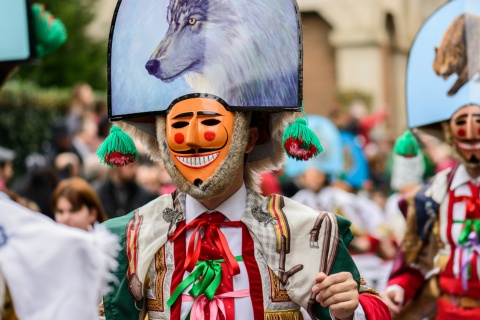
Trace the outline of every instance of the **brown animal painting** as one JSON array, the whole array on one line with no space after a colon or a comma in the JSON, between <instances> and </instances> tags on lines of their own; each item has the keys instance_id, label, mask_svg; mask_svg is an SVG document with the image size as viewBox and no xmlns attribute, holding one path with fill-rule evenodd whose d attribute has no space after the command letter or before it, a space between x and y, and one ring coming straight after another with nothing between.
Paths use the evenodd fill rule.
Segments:
<instances>
[{"instance_id":1,"label":"brown animal painting","mask_svg":"<svg viewBox=\"0 0 480 320\"><path fill-rule=\"evenodd\" d=\"M479 59L480 51L480 17L472 14L462 14L455 19L450 25L444 35L440 47L435 47L436 53L433 68L436 74L446 79L453 74L457 74L458 78L452 87L448 92L448 96L452 96L456 94L461 87L475 76L480 70L480 63Z\"/></svg>"}]
</instances>

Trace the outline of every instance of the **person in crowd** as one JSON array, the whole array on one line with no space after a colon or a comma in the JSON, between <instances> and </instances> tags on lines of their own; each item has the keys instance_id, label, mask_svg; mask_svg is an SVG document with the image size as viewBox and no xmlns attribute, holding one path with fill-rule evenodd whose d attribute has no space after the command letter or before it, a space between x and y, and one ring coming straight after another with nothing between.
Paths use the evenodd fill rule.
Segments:
<instances>
[{"instance_id":1,"label":"person in crowd","mask_svg":"<svg viewBox=\"0 0 480 320\"><path fill-rule=\"evenodd\" d=\"M151 163L146 163L140 164L137 170L136 179L137 184L141 186L147 190L157 195L157 196L162 194L160 192L161 188L160 173L160 169L158 165Z\"/></svg>"},{"instance_id":2,"label":"person in crowd","mask_svg":"<svg viewBox=\"0 0 480 320\"><path fill-rule=\"evenodd\" d=\"M0 146L0 198L12 200L19 203L24 206L34 211L40 212L39 206L33 201L29 198L27 198L10 189L8 186L14 174L13 165L13 161L15 158L15 152L7 148Z\"/></svg>"},{"instance_id":3,"label":"person in crowd","mask_svg":"<svg viewBox=\"0 0 480 320\"><path fill-rule=\"evenodd\" d=\"M13 165L13 161L15 157L15 152L7 148L0 147L0 192L5 192L9 183L12 178L14 174ZM6 197L5 193L3 197Z\"/></svg>"},{"instance_id":4,"label":"person in crowd","mask_svg":"<svg viewBox=\"0 0 480 320\"><path fill-rule=\"evenodd\" d=\"M70 152L62 152L55 157L54 163L54 167L58 174L60 180L66 179L74 177L82 176L82 166L79 158L76 153Z\"/></svg>"},{"instance_id":5,"label":"person in crowd","mask_svg":"<svg viewBox=\"0 0 480 320\"><path fill-rule=\"evenodd\" d=\"M55 221L73 227L79 228L85 230L90 230L94 223L102 223L107 220L107 216L99 199L94 190L87 181L79 177L73 177L60 182L53 192L51 199L51 206L54 213Z\"/></svg>"},{"instance_id":6,"label":"person in crowd","mask_svg":"<svg viewBox=\"0 0 480 320\"><path fill-rule=\"evenodd\" d=\"M136 176L139 165L136 162L128 166L117 168L113 168L109 169L108 174L105 180L100 182L94 186L97 193L109 218L120 217L145 204L155 199L158 195L145 189L136 182Z\"/></svg>"},{"instance_id":7,"label":"person in crowd","mask_svg":"<svg viewBox=\"0 0 480 320\"><path fill-rule=\"evenodd\" d=\"M103 165L98 161L98 157L93 154L88 157L83 165L83 171L82 177L89 182L92 186L96 186L106 179L108 175L109 168Z\"/></svg>"},{"instance_id":8,"label":"person in crowd","mask_svg":"<svg viewBox=\"0 0 480 320\"><path fill-rule=\"evenodd\" d=\"M53 219L53 212L51 209L49 199L52 193L59 181L59 176L55 169L47 165L42 165L38 166L29 167L24 177L15 190L19 195L27 199L29 199L38 205L38 211L50 218Z\"/></svg>"},{"instance_id":9,"label":"person in crowd","mask_svg":"<svg viewBox=\"0 0 480 320\"><path fill-rule=\"evenodd\" d=\"M478 43L475 36L480 34L478 19L479 10L470 0L449 1L434 13L421 28L410 51L407 73L407 106L409 127L441 136L451 146L459 165L453 168L448 168L438 173L406 200L407 226L397 263L390 277L389 285L382 294L392 313L399 319L475 319L480 317L480 288L479 221L480 203L479 199L480 155L478 145L480 134L479 126L480 102L478 94L478 82L471 78L474 74L470 66L477 59ZM463 57L463 71L455 82L444 80L450 75L447 70L451 52Z\"/></svg>"},{"instance_id":10,"label":"person in crowd","mask_svg":"<svg viewBox=\"0 0 480 320\"><path fill-rule=\"evenodd\" d=\"M87 158L94 153L99 144L98 131L98 126L92 119L89 118L82 120L79 124L77 132L74 135L72 139L72 146L76 153L80 156L80 160L83 165Z\"/></svg>"},{"instance_id":11,"label":"person in crowd","mask_svg":"<svg viewBox=\"0 0 480 320\"><path fill-rule=\"evenodd\" d=\"M420 149L414 154L401 155L396 153L394 149L392 153L390 185L391 188L394 192L389 196L385 205L385 210L390 227L398 245L402 242L406 229L406 223L405 218L400 208L399 203L408 197L412 192L416 192L417 190L425 180L426 162L424 153Z\"/></svg>"},{"instance_id":12,"label":"person in crowd","mask_svg":"<svg viewBox=\"0 0 480 320\"><path fill-rule=\"evenodd\" d=\"M78 132L84 121L91 118L93 116L93 112L94 96L92 88L88 83L78 83L73 87L70 99L68 105L68 109L66 119L66 123L70 134L73 135Z\"/></svg>"}]
</instances>

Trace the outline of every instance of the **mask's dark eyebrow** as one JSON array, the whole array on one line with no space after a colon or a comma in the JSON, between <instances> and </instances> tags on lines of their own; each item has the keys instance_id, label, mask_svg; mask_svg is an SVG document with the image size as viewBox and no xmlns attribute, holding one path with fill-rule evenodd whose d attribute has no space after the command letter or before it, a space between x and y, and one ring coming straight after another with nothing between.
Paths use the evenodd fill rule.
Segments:
<instances>
[{"instance_id":1,"label":"mask's dark eyebrow","mask_svg":"<svg viewBox=\"0 0 480 320\"><path fill-rule=\"evenodd\" d=\"M462 120L463 119L469 116L467 114L463 114L461 115L460 115L454 118L454 121Z\"/></svg>"},{"instance_id":2,"label":"mask's dark eyebrow","mask_svg":"<svg viewBox=\"0 0 480 320\"><path fill-rule=\"evenodd\" d=\"M181 113L173 117L172 119L175 119L183 117L193 117L194 113L192 112L184 112L186 113Z\"/></svg>"},{"instance_id":3,"label":"mask's dark eyebrow","mask_svg":"<svg viewBox=\"0 0 480 320\"><path fill-rule=\"evenodd\" d=\"M212 111L199 111L198 110L197 115L202 115L217 116L221 116L223 115Z\"/></svg>"}]
</instances>

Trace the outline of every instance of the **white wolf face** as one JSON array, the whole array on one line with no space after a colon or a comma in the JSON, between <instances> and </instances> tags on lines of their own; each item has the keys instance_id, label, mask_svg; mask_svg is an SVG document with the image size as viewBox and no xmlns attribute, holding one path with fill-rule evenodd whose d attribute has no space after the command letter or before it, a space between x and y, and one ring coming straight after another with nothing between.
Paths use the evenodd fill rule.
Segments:
<instances>
[{"instance_id":1,"label":"white wolf face","mask_svg":"<svg viewBox=\"0 0 480 320\"><path fill-rule=\"evenodd\" d=\"M149 74L165 82L170 82L183 75L187 83L195 92L203 92L216 95L224 99L230 106L298 106L299 64L301 44L296 17L295 1L291 0L257 1L233 0L170 0L167 10L168 29L164 37L152 54L145 66Z\"/></svg>"},{"instance_id":2,"label":"white wolf face","mask_svg":"<svg viewBox=\"0 0 480 320\"><path fill-rule=\"evenodd\" d=\"M210 1L200 0L189 1L185 0L171 0L167 10L167 20L169 27L165 36L155 50L146 64L146 68L149 73L165 82L170 82L186 72L201 71L204 64L205 43L206 43L205 35L202 31L208 18L207 13Z\"/></svg>"}]
</instances>

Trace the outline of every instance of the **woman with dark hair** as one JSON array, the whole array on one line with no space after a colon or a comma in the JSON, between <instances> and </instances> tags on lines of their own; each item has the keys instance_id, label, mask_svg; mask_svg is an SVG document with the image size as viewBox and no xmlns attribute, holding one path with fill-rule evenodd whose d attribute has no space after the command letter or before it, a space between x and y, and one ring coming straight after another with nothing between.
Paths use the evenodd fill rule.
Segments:
<instances>
[{"instance_id":1,"label":"woman with dark hair","mask_svg":"<svg viewBox=\"0 0 480 320\"><path fill-rule=\"evenodd\" d=\"M92 187L84 179L77 177L64 180L57 186L52 195L51 204L55 219L59 223L78 228L88 230L96 222L103 223L107 218L104 209L97 195Z\"/></svg>"}]
</instances>

